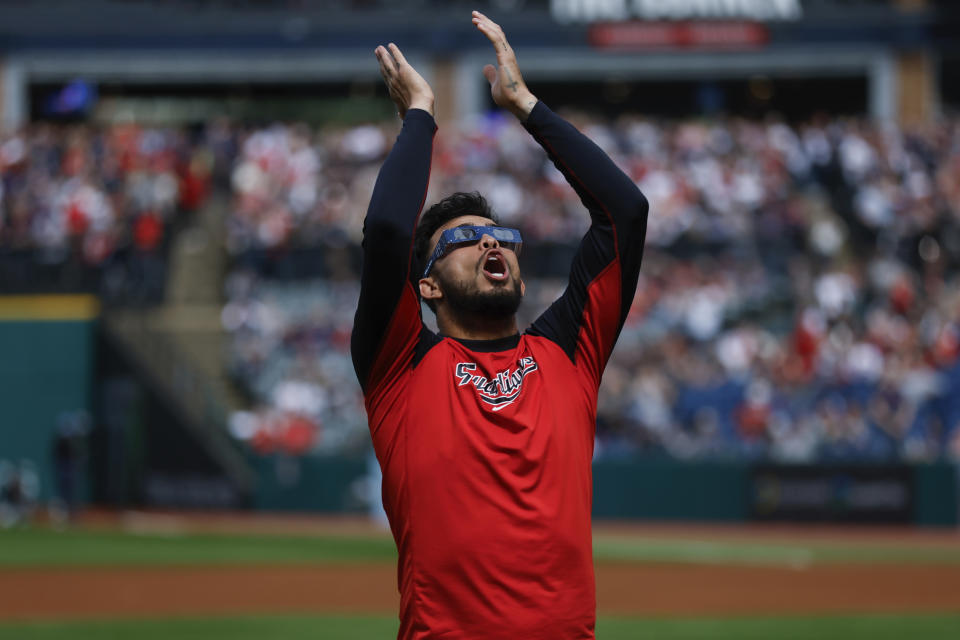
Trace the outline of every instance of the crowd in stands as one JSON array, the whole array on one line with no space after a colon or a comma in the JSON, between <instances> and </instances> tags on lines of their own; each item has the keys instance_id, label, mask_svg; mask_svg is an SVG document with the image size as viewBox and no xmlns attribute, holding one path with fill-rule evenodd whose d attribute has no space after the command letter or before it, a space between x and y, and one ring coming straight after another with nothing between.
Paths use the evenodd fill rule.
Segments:
<instances>
[{"instance_id":1,"label":"crowd in stands","mask_svg":"<svg viewBox=\"0 0 960 640\"><path fill-rule=\"evenodd\" d=\"M349 354L350 337L359 289L355 281L335 282L320 280L292 282L271 282L242 269L230 276L227 284L229 299L222 313L222 322L233 338L227 364L232 375L258 401L255 412L238 412L232 417L231 428L235 435L248 440L261 453L356 452L364 449L369 442L364 409Z\"/></svg>"},{"instance_id":2,"label":"crowd in stands","mask_svg":"<svg viewBox=\"0 0 960 640\"><path fill-rule=\"evenodd\" d=\"M162 296L166 239L179 214L199 207L209 190L211 162L206 147L181 128L152 128L129 124L109 125L38 123L0 136L0 276L5 290L95 290L107 298L157 300Z\"/></svg>"},{"instance_id":3,"label":"crowd in stands","mask_svg":"<svg viewBox=\"0 0 960 640\"><path fill-rule=\"evenodd\" d=\"M613 157L651 200L646 250L636 299L604 378L599 407L597 455L610 457L641 452L687 458L741 456L797 461L816 459L960 459L960 121L948 119L913 130L851 118L826 118L793 125L773 119L653 120L629 114L612 121L572 112L566 115ZM231 428L261 451L330 452L362 450L368 444L365 415L349 357L349 338L357 294L357 251L365 210L376 175L397 131L396 123L313 128L302 124L243 129L212 121L203 131L122 124L109 126L36 124L0 137L0 274L5 290L15 290L45 266L59 265L61 275L92 268L100 293L156 298L163 283L165 246L181 215L202 205L219 169L233 199L225 236L236 267L227 281L223 323L232 336L227 367L253 399L253 410L234 415ZM456 190L480 190L504 222L524 231L528 295L519 317L524 327L562 290L571 248L589 224L581 204L543 152L512 118L493 113L438 132L428 204ZM272 280L270 265L301 249L323 264L307 280ZM538 252L545 245L568 250Z\"/></svg>"},{"instance_id":4,"label":"crowd in stands","mask_svg":"<svg viewBox=\"0 0 960 640\"><path fill-rule=\"evenodd\" d=\"M636 299L603 381L599 409L597 455L666 454L682 458L742 456L783 460L921 460L960 456L960 284L960 122L948 120L910 131L858 119L832 118L791 125L778 120L750 121L740 119L657 121L629 115L610 122L575 113L567 115L632 176L651 202L646 252ZM234 337L230 368L259 401L255 410L235 416L233 428L263 450L336 451L366 444L364 413L347 351L357 285L349 264L337 276L298 284L258 277L258 264L241 259L250 250L279 255L294 247L316 247L326 251L357 244L372 184L397 128L393 123L314 130L304 126L276 126L248 132L240 139L232 179L236 211L229 221L230 248L238 257L222 319ZM575 195L535 143L512 119L493 114L438 132L428 204L456 190L478 190L486 195L505 224L522 228L527 245L570 243L584 232L589 220ZM530 279L521 321L529 322L563 289L564 265L548 266Z\"/></svg>"}]
</instances>

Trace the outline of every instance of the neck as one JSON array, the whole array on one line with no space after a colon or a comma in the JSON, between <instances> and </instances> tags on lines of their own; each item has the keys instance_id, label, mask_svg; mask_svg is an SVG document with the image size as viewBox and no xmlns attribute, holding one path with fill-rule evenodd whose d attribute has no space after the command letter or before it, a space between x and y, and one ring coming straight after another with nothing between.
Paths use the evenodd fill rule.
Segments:
<instances>
[{"instance_id":1,"label":"neck","mask_svg":"<svg viewBox=\"0 0 960 640\"><path fill-rule=\"evenodd\" d=\"M506 316L502 318L475 318L465 319L457 317L444 308L439 308L437 312L437 322L439 331L442 335L458 339L471 340L491 340L508 337L518 333L518 327L515 315Z\"/></svg>"}]
</instances>

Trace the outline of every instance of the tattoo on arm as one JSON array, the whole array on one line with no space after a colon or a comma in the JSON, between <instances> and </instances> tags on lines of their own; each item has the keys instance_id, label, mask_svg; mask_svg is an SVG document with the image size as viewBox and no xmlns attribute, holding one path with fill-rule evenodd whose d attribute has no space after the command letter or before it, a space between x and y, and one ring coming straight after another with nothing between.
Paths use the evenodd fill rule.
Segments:
<instances>
[{"instance_id":1,"label":"tattoo on arm","mask_svg":"<svg viewBox=\"0 0 960 640\"><path fill-rule=\"evenodd\" d=\"M505 69L507 76L509 81L506 86L512 91L516 93L518 89L518 84L513 78L511 74L508 69Z\"/></svg>"}]
</instances>

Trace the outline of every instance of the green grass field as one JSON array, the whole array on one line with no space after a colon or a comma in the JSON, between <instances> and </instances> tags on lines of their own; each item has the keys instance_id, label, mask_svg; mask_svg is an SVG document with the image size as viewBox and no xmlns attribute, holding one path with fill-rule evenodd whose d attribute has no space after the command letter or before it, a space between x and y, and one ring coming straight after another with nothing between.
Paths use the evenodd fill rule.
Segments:
<instances>
[{"instance_id":1,"label":"green grass field","mask_svg":"<svg viewBox=\"0 0 960 640\"><path fill-rule=\"evenodd\" d=\"M347 564L369 562L392 562L396 557L394 543L388 535L350 538L340 536L197 534L128 533L117 531L60 531L36 528L0 531L0 567L159 565L163 566L220 565ZM725 564L784 566L837 563L860 564L890 563L960 565L960 546L908 546L902 545L792 540L782 542L728 541L600 534L594 538L594 555L598 562Z\"/></svg>"},{"instance_id":2,"label":"green grass field","mask_svg":"<svg viewBox=\"0 0 960 640\"><path fill-rule=\"evenodd\" d=\"M182 640L309 640L324 639L381 640L395 637L398 626L394 618L332 616L261 616L257 617L124 621L46 622L0 625L0 638L12 640L164 640L175 638ZM720 640L901 640L908 638L931 640L954 640L960 636L960 615L931 615L927 616L857 616L801 618L697 619L643 619L602 617L598 620L597 637L603 640L634 640L638 639L687 640L703 639Z\"/></svg>"},{"instance_id":3,"label":"green grass field","mask_svg":"<svg viewBox=\"0 0 960 640\"><path fill-rule=\"evenodd\" d=\"M224 565L270 565L324 563L393 562L396 557L395 546L390 536L350 538L331 536L252 535L127 533L116 531L58 531L46 529L22 529L0 533L0 567L83 566L114 566L137 565L159 566Z\"/></svg>"},{"instance_id":4,"label":"green grass field","mask_svg":"<svg viewBox=\"0 0 960 640\"><path fill-rule=\"evenodd\" d=\"M170 534L83 530L56 531L43 528L0 531L0 570L54 567L182 566L222 566L393 563L397 555L389 536L252 535L242 534ZM598 534L595 539L595 552L598 563L641 563L737 564L775 567L833 563L862 564L890 563L960 565L960 545L859 544L855 541L806 541L799 537L783 541L709 540L681 537ZM332 613L328 615L269 615L238 617L171 618L144 620L42 620L27 622L0 622L0 639L22 640L181 639L225 640L270 639L297 640L310 638L371 640L395 637L398 622L393 615L355 617ZM911 638L943 640L960 638L960 593L956 611L925 615L904 615L717 618L701 619L599 617L598 638L609 640L647 638L684 640L698 638L742 640L778 639L877 640Z\"/></svg>"}]
</instances>

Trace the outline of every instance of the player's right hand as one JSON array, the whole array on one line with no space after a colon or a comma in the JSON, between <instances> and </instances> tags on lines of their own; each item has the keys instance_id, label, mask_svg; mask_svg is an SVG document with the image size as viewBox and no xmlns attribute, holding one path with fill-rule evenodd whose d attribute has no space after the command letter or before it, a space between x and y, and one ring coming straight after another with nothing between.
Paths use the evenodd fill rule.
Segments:
<instances>
[{"instance_id":1,"label":"player's right hand","mask_svg":"<svg viewBox=\"0 0 960 640\"><path fill-rule=\"evenodd\" d=\"M404 119L408 109L415 108L423 109L434 116L434 95L430 86L418 72L408 63L400 50L393 42L385 47L381 45L374 50L380 66L380 70L388 89L391 98L397 107L399 116Z\"/></svg>"}]
</instances>

